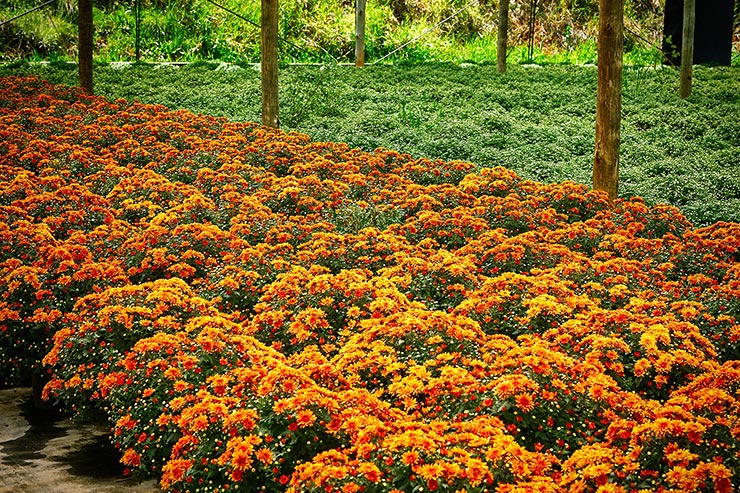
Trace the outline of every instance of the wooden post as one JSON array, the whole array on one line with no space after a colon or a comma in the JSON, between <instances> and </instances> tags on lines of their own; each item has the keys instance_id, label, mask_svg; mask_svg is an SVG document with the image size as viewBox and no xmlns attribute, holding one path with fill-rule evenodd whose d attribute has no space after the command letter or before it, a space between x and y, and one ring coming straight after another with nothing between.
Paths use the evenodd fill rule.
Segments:
<instances>
[{"instance_id":1,"label":"wooden post","mask_svg":"<svg viewBox=\"0 0 740 493\"><path fill-rule=\"evenodd\" d=\"M262 124L274 128L279 128L279 98L278 67L278 0L261 0L261 78L262 100Z\"/></svg>"},{"instance_id":2,"label":"wooden post","mask_svg":"<svg viewBox=\"0 0 740 493\"><path fill-rule=\"evenodd\" d=\"M622 83L623 45L623 12L624 0L600 0L599 23L599 32L597 45L598 67L598 78L596 116L595 149L593 176L593 189L606 191L611 202L617 198L618 184Z\"/></svg>"},{"instance_id":3,"label":"wooden post","mask_svg":"<svg viewBox=\"0 0 740 493\"><path fill-rule=\"evenodd\" d=\"M78 0L78 71L79 87L89 94L93 94L93 11L92 0Z\"/></svg>"},{"instance_id":4,"label":"wooden post","mask_svg":"<svg viewBox=\"0 0 740 493\"><path fill-rule=\"evenodd\" d=\"M691 94L692 84L692 75L694 52L695 22L696 22L695 0L684 0L681 59L680 78L680 88L679 92L680 98L684 99Z\"/></svg>"},{"instance_id":5,"label":"wooden post","mask_svg":"<svg viewBox=\"0 0 740 493\"><path fill-rule=\"evenodd\" d=\"M502 73L506 72L506 62L508 46L507 45L509 18L509 0L499 0L498 19L497 48L497 72Z\"/></svg>"},{"instance_id":6,"label":"wooden post","mask_svg":"<svg viewBox=\"0 0 740 493\"><path fill-rule=\"evenodd\" d=\"M140 60L140 53L141 17L141 0L136 0L135 7L135 61L138 63Z\"/></svg>"},{"instance_id":7,"label":"wooden post","mask_svg":"<svg viewBox=\"0 0 740 493\"><path fill-rule=\"evenodd\" d=\"M356 33L355 56L355 63L356 67L364 67L365 63L365 30L366 8L366 0L356 0L356 12L355 21Z\"/></svg>"}]
</instances>

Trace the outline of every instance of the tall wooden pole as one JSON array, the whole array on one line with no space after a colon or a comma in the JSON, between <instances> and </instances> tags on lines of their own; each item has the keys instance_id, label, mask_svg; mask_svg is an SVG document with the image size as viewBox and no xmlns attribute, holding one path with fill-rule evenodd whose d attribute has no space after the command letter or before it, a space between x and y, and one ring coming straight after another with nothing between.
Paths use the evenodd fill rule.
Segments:
<instances>
[{"instance_id":1,"label":"tall wooden pole","mask_svg":"<svg viewBox=\"0 0 740 493\"><path fill-rule=\"evenodd\" d=\"M141 0L136 0L135 7L135 61L138 63L140 60L140 52L141 18Z\"/></svg>"},{"instance_id":2,"label":"tall wooden pole","mask_svg":"<svg viewBox=\"0 0 740 493\"><path fill-rule=\"evenodd\" d=\"M695 12L695 0L684 0L681 59L680 78L680 87L679 94L682 99L687 97L691 94L692 84L692 75L694 52L694 39L696 15Z\"/></svg>"},{"instance_id":3,"label":"tall wooden pole","mask_svg":"<svg viewBox=\"0 0 740 493\"><path fill-rule=\"evenodd\" d=\"M274 128L279 128L279 103L278 62L278 0L261 0L261 78L262 100L262 124Z\"/></svg>"},{"instance_id":4,"label":"tall wooden pole","mask_svg":"<svg viewBox=\"0 0 740 493\"><path fill-rule=\"evenodd\" d=\"M506 70L506 62L508 46L507 44L509 20L509 0L499 0L498 19L497 48L497 73L504 73Z\"/></svg>"},{"instance_id":5,"label":"tall wooden pole","mask_svg":"<svg viewBox=\"0 0 740 493\"><path fill-rule=\"evenodd\" d=\"M355 55L355 63L356 67L363 67L365 64L365 30L366 8L366 0L356 0L355 23L356 32Z\"/></svg>"},{"instance_id":6,"label":"tall wooden pole","mask_svg":"<svg viewBox=\"0 0 740 493\"><path fill-rule=\"evenodd\" d=\"M621 115L622 78L623 56L623 14L624 0L600 0L599 23L599 32L597 45L598 65L598 76L595 141L595 153L593 175L593 189L606 191L611 201L616 200L618 189L619 155Z\"/></svg>"},{"instance_id":7,"label":"tall wooden pole","mask_svg":"<svg viewBox=\"0 0 740 493\"><path fill-rule=\"evenodd\" d=\"M93 94L93 11L92 0L78 0L78 73L79 85L83 90L89 94Z\"/></svg>"}]
</instances>

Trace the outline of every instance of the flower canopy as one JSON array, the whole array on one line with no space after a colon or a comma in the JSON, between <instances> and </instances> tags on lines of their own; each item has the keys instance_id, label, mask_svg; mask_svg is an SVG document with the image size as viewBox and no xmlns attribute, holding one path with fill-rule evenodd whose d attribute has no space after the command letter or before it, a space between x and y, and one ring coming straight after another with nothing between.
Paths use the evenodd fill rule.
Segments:
<instances>
[{"instance_id":1,"label":"flower canopy","mask_svg":"<svg viewBox=\"0 0 740 493\"><path fill-rule=\"evenodd\" d=\"M103 413L111 423L111 439L131 473L158 478L163 490L177 492L431 492L435 491L548 492L731 492L740 488L740 227L726 222L695 230L673 206L649 206L637 198L608 203L605 196L574 183L543 184L524 180L505 168L478 169L471 163L418 158L387 149L364 152L339 143L313 142L304 135L123 100L109 101L31 78L3 78L0 94L0 372L5 384L23 384L40 371L51 375L44 396L61 401L76 414Z\"/></svg>"}]
</instances>

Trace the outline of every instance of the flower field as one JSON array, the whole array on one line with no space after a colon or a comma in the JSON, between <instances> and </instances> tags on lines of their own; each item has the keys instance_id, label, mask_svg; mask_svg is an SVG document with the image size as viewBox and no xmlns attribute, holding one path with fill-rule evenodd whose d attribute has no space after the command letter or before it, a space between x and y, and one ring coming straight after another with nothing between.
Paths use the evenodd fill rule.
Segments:
<instances>
[{"instance_id":1,"label":"flower field","mask_svg":"<svg viewBox=\"0 0 740 493\"><path fill-rule=\"evenodd\" d=\"M0 90L0 373L5 385L24 384L41 371L51 375L43 393L81 416L102 416L110 422L110 437L132 474L158 478L163 490L175 492L270 492L315 493L476 491L507 492L732 492L740 488L740 224L720 223L697 230L671 206L649 207L636 198L609 205L604 196L572 182L545 185L525 180L505 168L478 169L468 162L420 160L386 148L366 153L338 143L313 142L306 136L150 105L92 97L33 78L5 77Z\"/></svg>"}]
</instances>

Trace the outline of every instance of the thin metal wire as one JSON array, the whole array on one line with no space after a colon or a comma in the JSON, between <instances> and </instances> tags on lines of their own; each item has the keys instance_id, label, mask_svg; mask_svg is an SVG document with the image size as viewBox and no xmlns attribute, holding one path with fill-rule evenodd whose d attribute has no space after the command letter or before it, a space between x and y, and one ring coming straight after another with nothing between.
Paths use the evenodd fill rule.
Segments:
<instances>
[{"instance_id":1,"label":"thin metal wire","mask_svg":"<svg viewBox=\"0 0 740 493\"><path fill-rule=\"evenodd\" d=\"M210 3L217 7L222 9L227 12L255 27L258 29L261 29L261 25L242 15L218 3L213 0L206 0ZM278 36L279 40L289 45L298 50L306 53L312 55L313 52L305 48L295 44L283 38ZM338 63L338 60L325 50L321 50L326 54L336 63Z\"/></svg>"},{"instance_id":2,"label":"thin metal wire","mask_svg":"<svg viewBox=\"0 0 740 493\"><path fill-rule=\"evenodd\" d=\"M624 28L625 32L633 35L641 40L653 49L663 54L663 50L662 47L659 47L643 36L635 31L634 31L625 25ZM663 58L664 63L667 62L671 67L678 68L669 58L664 55Z\"/></svg>"},{"instance_id":3,"label":"thin metal wire","mask_svg":"<svg viewBox=\"0 0 740 493\"><path fill-rule=\"evenodd\" d=\"M463 7L446 18L442 20L433 26L429 28L424 31L419 35L407 42L397 48L379 59L373 62L374 65L389 57L421 38L444 23L450 20L455 17L474 4L479 2L479 0L473 0Z\"/></svg>"},{"instance_id":4,"label":"thin metal wire","mask_svg":"<svg viewBox=\"0 0 740 493\"><path fill-rule=\"evenodd\" d=\"M33 8L29 10L10 19L0 22L0 27L4 26L4 25L20 18L31 13L44 7L50 4L55 2L57 0L49 0L43 4Z\"/></svg>"},{"instance_id":5,"label":"thin metal wire","mask_svg":"<svg viewBox=\"0 0 740 493\"><path fill-rule=\"evenodd\" d=\"M250 24L258 29L261 29L261 25L242 15L212 0L208 0L209 3L213 4L213 5L222 9Z\"/></svg>"},{"instance_id":6,"label":"thin metal wire","mask_svg":"<svg viewBox=\"0 0 740 493\"><path fill-rule=\"evenodd\" d=\"M46 13L50 23L53 27L57 34L59 35L65 49L68 51L70 47L70 43L66 37L61 35L61 32L58 27L51 12L47 11Z\"/></svg>"}]
</instances>

